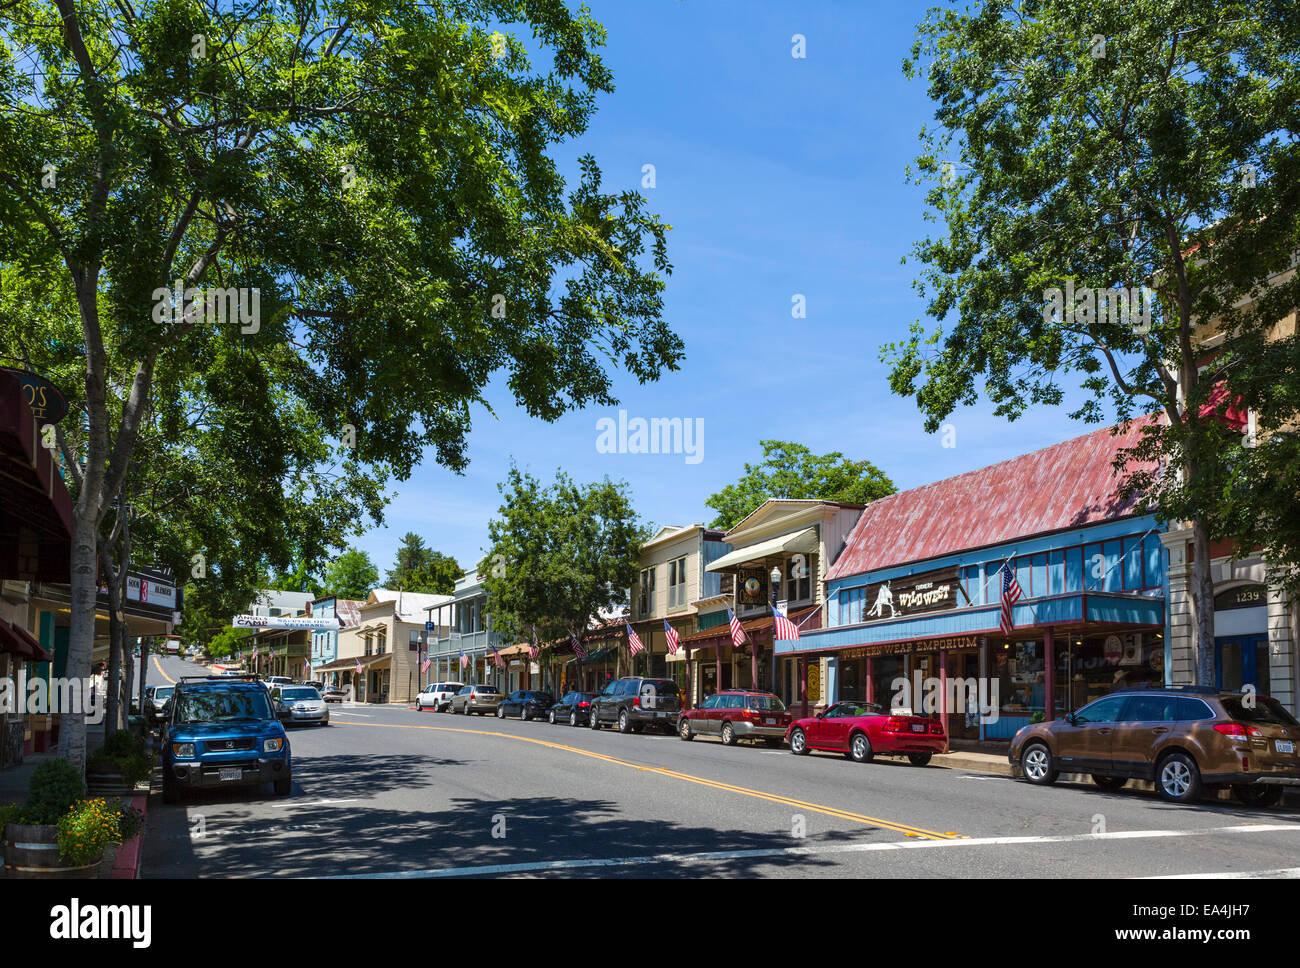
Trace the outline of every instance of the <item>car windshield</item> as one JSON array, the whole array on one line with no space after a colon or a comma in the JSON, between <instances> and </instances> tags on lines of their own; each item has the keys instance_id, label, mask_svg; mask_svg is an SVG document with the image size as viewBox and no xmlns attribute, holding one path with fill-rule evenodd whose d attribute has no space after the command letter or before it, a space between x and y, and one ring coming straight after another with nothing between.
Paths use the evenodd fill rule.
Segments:
<instances>
[{"instance_id":1,"label":"car windshield","mask_svg":"<svg viewBox=\"0 0 1300 968\"><path fill-rule=\"evenodd\" d=\"M177 700L176 723L215 722L238 720L266 720L272 718L267 692L260 689L208 689L183 692Z\"/></svg>"},{"instance_id":2,"label":"car windshield","mask_svg":"<svg viewBox=\"0 0 1300 968\"><path fill-rule=\"evenodd\" d=\"M174 687L169 686L165 687L155 687L154 698L165 699L171 696L174 691Z\"/></svg>"},{"instance_id":3,"label":"car windshield","mask_svg":"<svg viewBox=\"0 0 1300 968\"><path fill-rule=\"evenodd\" d=\"M281 699L284 701L309 701L318 700L321 698L319 693L316 689L307 687L299 688L286 688L281 691Z\"/></svg>"},{"instance_id":4,"label":"car windshield","mask_svg":"<svg viewBox=\"0 0 1300 968\"><path fill-rule=\"evenodd\" d=\"M1227 713L1232 719L1245 722L1292 726L1300 725L1298 721L1292 716L1274 699L1264 696L1254 696L1254 707L1249 709L1241 697L1223 697L1221 701Z\"/></svg>"}]
</instances>

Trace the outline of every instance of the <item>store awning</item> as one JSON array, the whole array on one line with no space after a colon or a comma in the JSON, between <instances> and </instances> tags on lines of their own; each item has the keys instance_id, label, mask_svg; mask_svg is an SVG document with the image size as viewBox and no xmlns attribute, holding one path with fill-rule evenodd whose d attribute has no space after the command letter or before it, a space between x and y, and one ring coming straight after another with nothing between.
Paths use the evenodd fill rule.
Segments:
<instances>
[{"instance_id":1,"label":"store awning","mask_svg":"<svg viewBox=\"0 0 1300 968\"><path fill-rule=\"evenodd\" d=\"M21 381L11 372L0 370L0 567L0 578L65 584L71 581L70 561L73 506L50 449L40 445L38 422L28 404Z\"/></svg>"},{"instance_id":2,"label":"store awning","mask_svg":"<svg viewBox=\"0 0 1300 968\"><path fill-rule=\"evenodd\" d=\"M818 549L817 528L809 528L795 533L784 535L738 549L720 557L706 566L706 571L723 571L730 570L748 562L791 552L798 552L808 554L816 553Z\"/></svg>"},{"instance_id":3,"label":"store awning","mask_svg":"<svg viewBox=\"0 0 1300 968\"><path fill-rule=\"evenodd\" d=\"M525 644L518 644L500 649L497 652L504 658L529 655L529 647Z\"/></svg>"},{"instance_id":4,"label":"store awning","mask_svg":"<svg viewBox=\"0 0 1300 968\"><path fill-rule=\"evenodd\" d=\"M392 653L385 653L381 655L355 656L338 659L321 666L313 667L313 673L318 673L336 671L355 671L357 663L361 664L363 671L367 670L371 667L379 665L382 661L391 661Z\"/></svg>"},{"instance_id":5,"label":"store awning","mask_svg":"<svg viewBox=\"0 0 1300 968\"><path fill-rule=\"evenodd\" d=\"M24 628L0 620L0 650L29 661L50 662L54 657Z\"/></svg>"}]
</instances>

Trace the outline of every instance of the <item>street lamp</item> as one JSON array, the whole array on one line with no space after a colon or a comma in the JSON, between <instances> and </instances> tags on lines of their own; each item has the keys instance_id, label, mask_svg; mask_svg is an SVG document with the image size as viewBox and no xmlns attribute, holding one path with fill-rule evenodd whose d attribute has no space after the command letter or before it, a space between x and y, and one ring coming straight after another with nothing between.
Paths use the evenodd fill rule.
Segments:
<instances>
[{"instance_id":1,"label":"street lamp","mask_svg":"<svg viewBox=\"0 0 1300 968\"><path fill-rule=\"evenodd\" d=\"M771 603L775 608L778 601L778 593L781 580L781 569L775 565L770 573Z\"/></svg>"}]
</instances>

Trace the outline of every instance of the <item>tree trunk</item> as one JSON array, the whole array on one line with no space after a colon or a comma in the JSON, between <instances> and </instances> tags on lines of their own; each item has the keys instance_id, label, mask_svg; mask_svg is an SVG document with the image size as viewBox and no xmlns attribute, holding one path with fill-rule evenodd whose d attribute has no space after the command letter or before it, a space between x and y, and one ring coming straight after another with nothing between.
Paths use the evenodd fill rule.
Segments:
<instances>
[{"instance_id":1,"label":"tree trunk","mask_svg":"<svg viewBox=\"0 0 1300 968\"><path fill-rule=\"evenodd\" d=\"M105 737L122 727L119 716L120 706L120 683L122 660L122 628L118 619L117 596L110 594L109 626L110 648L106 686L106 704Z\"/></svg>"},{"instance_id":2,"label":"tree trunk","mask_svg":"<svg viewBox=\"0 0 1300 968\"><path fill-rule=\"evenodd\" d=\"M1196 684L1203 686L1215 686L1214 656L1213 582L1211 572L1211 556L1208 526L1204 519L1198 518L1192 521L1194 556L1191 569L1190 589L1195 616Z\"/></svg>"},{"instance_id":3,"label":"tree trunk","mask_svg":"<svg viewBox=\"0 0 1300 968\"><path fill-rule=\"evenodd\" d=\"M69 644L65 676L83 681L89 677L94 641L97 586L97 527L94 514L84 513L79 500L74 516L71 562L71 590ZM79 770L84 770L86 755L86 725L84 715L66 714L61 718L59 752Z\"/></svg>"}]
</instances>

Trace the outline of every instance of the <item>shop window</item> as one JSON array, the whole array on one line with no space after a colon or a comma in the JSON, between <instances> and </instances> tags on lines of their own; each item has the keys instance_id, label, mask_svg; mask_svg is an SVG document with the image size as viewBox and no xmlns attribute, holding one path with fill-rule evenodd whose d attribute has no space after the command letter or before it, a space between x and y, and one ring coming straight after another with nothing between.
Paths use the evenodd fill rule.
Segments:
<instances>
[{"instance_id":1,"label":"shop window","mask_svg":"<svg viewBox=\"0 0 1300 968\"><path fill-rule=\"evenodd\" d=\"M1027 596L1037 598L1043 597L1048 594L1047 571L1047 553L1033 555L1031 561L1032 575L1031 579L1032 583L1031 588L1022 588Z\"/></svg>"},{"instance_id":2,"label":"shop window","mask_svg":"<svg viewBox=\"0 0 1300 968\"><path fill-rule=\"evenodd\" d=\"M787 600L791 602L803 602L810 601L812 597L812 575L814 568L813 558L802 554L792 555L787 563L786 570L786 578L787 584L785 589Z\"/></svg>"},{"instance_id":3,"label":"shop window","mask_svg":"<svg viewBox=\"0 0 1300 968\"><path fill-rule=\"evenodd\" d=\"M1076 547L1065 550L1064 555L1065 589L1066 593L1083 591L1084 587L1083 553L1081 548Z\"/></svg>"},{"instance_id":4,"label":"shop window","mask_svg":"<svg viewBox=\"0 0 1300 968\"><path fill-rule=\"evenodd\" d=\"M642 616L652 616L654 611L655 568L649 568L641 571L640 576L639 599L638 605L639 607L638 614Z\"/></svg>"},{"instance_id":5,"label":"shop window","mask_svg":"<svg viewBox=\"0 0 1300 968\"><path fill-rule=\"evenodd\" d=\"M1102 590L1106 569L1105 553L1101 544L1085 545L1083 550L1084 582L1084 590L1095 591Z\"/></svg>"},{"instance_id":6,"label":"shop window","mask_svg":"<svg viewBox=\"0 0 1300 968\"><path fill-rule=\"evenodd\" d=\"M1143 540L1144 574L1144 583L1147 588L1161 587L1164 583L1164 549L1158 535L1149 534Z\"/></svg>"},{"instance_id":7,"label":"shop window","mask_svg":"<svg viewBox=\"0 0 1300 968\"><path fill-rule=\"evenodd\" d=\"M1059 550L1048 553L1048 595L1054 595L1065 594L1065 552Z\"/></svg>"},{"instance_id":8,"label":"shop window","mask_svg":"<svg viewBox=\"0 0 1300 968\"><path fill-rule=\"evenodd\" d=\"M1120 564L1121 542L1117 540L1104 542L1103 546L1106 570L1103 581L1103 591L1118 592L1122 590L1123 584L1123 576Z\"/></svg>"},{"instance_id":9,"label":"shop window","mask_svg":"<svg viewBox=\"0 0 1300 968\"><path fill-rule=\"evenodd\" d=\"M851 625L861 623L863 619L863 608L865 592L865 588L855 588L842 591L839 596L841 624Z\"/></svg>"},{"instance_id":10,"label":"shop window","mask_svg":"<svg viewBox=\"0 0 1300 968\"><path fill-rule=\"evenodd\" d=\"M1122 546L1122 557L1123 589L1128 590L1137 590L1143 588L1143 558L1140 542L1137 536L1123 539Z\"/></svg>"},{"instance_id":11,"label":"shop window","mask_svg":"<svg viewBox=\"0 0 1300 968\"><path fill-rule=\"evenodd\" d=\"M1025 598L1034 596L1032 589L1032 562L1028 556L1015 558L1012 562L1017 581ZM997 592L1000 600L1001 592L1000 579Z\"/></svg>"},{"instance_id":12,"label":"shop window","mask_svg":"<svg viewBox=\"0 0 1300 968\"><path fill-rule=\"evenodd\" d=\"M973 605L979 605L984 603L983 590L981 582L979 566L965 566L961 573L962 588L969 603Z\"/></svg>"},{"instance_id":13,"label":"shop window","mask_svg":"<svg viewBox=\"0 0 1300 968\"><path fill-rule=\"evenodd\" d=\"M685 606L687 589L686 580L687 557L681 558L668 562L668 605L669 609Z\"/></svg>"}]
</instances>

